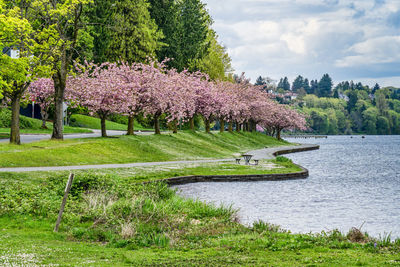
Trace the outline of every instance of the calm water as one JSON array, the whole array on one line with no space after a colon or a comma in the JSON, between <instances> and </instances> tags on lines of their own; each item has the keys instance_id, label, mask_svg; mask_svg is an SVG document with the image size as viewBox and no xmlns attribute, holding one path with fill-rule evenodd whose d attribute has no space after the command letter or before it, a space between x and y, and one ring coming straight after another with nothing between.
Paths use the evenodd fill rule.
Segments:
<instances>
[{"instance_id":1,"label":"calm water","mask_svg":"<svg viewBox=\"0 0 400 267\"><path fill-rule=\"evenodd\" d=\"M309 169L310 175L308 179L291 181L269 182L207 183L200 183L177 186L182 195L218 204L231 205L239 210L239 216L242 223L249 224L259 219L279 225L294 232L317 232L338 229L346 233L352 226L359 227L363 224L362 230L376 237L382 234L391 232L392 238L400 238L400 136L366 136L365 140L359 136L351 138L347 136L331 136L327 139L288 139L288 141L320 144L321 150L285 155L295 162Z\"/></svg>"}]
</instances>

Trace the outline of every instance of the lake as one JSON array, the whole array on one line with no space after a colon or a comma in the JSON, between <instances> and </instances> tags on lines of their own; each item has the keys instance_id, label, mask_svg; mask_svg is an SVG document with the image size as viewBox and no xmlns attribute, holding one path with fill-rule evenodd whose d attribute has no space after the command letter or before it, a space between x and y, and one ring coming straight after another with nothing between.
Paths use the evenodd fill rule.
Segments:
<instances>
[{"instance_id":1,"label":"lake","mask_svg":"<svg viewBox=\"0 0 400 267\"><path fill-rule=\"evenodd\" d=\"M362 226L361 230L367 232L372 236L377 237L391 233L392 238L400 238L400 136L367 136L363 139L359 136L330 136L326 139L286 139L291 142L320 144L320 150L284 155L309 170L311 176L304 180L251 182L215 183L199 183L176 186L181 195L198 199L219 205L232 205L235 209L239 209L239 217L242 223L249 224L257 220L261 220L280 225L285 229L298 233L318 232L338 229L346 234L351 227L358 227Z\"/></svg>"}]
</instances>

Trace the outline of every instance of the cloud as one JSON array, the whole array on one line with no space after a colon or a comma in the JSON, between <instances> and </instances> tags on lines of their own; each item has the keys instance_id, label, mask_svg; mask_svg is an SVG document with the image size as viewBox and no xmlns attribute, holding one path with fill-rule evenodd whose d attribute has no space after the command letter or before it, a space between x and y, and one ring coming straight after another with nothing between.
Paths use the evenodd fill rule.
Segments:
<instances>
[{"instance_id":1,"label":"cloud","mask_svg":"<svg viewBox=\"0 0 400 267\"><path fill-rule=\"evenodd\" d=\"M391 63L400 62L400 36L384 36L366 40L366 41L358 43L349 48L350 55L336 61L336 65L339 67L355 67L366 64L370 65L386 63Z\"/></svg>"},{"instance_id":2,"label":"cloud","mask_svg":"<svg viewBox=\"0 0 400 267\"><path fill-rule=\"evenodd\" d=\"M232 0L228 1L212 0L204 0L215 22L214 27L218 34L220 42L228 47L228 51L233 61L233 66L238 73L244 71L254 81L258 75L269 76L277 80L285 75L292 79L300 74L311 79L319 79L324 73L328 73L338 82L345 79L353 79L376 76L375 78L384 79L385 75L393 78L393 69L388 69L400 64L400 1L396 0L257 0Z\"/></svg>"}]
</instances>

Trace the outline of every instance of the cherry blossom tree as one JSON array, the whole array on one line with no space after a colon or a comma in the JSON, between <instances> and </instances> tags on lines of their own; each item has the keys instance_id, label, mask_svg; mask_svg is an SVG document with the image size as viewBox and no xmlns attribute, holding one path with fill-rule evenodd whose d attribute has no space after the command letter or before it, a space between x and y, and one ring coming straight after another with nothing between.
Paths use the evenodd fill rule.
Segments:
<instances>
[{"instance_id":1,"label":"cherry blossom tree","mask_svg":"<svg viewBox=\"0 0 400 267\"><path fill-rule=\"evenodd\" d=\"M42 128L47 130L46 122L49 116L49 110L52 104L54 104L54 93L55 95L54 87L54 83L52 79L48 78L41 78L31 83L27 90L26 97L33 101L40 106L40 110L42 119Z\"/></svg>"},{"instance_id":2,"label":"cherry blossom tree","mask_svg":"<svg viewBox=\"0 0 400 267\"><path fill-rule=\"evenodd\" d=\"M101 120L101 129L102 137L106 137L106 120L107 116L113 113L125 113L128 111L129 101L131 94L131 83L121 77L120 69L116 64L110 63L104 63L99 66L92 64L87 64L80 69L78 69L78 76L69 78L68 81L67 86L69 90L69 97L72 101L74 103L87 108L92 114L96 112Z\"/></svg>"},{"instance_id":3,"label":"cherry blossom tree","mask_svg":"<svg viewBox=\"0 0 400 267\"><path fill-rule=\"evenodd\" d=\"M277 139L281 141L281 131L285 129L292 130L296 129L301 130L307 130L305 116L287 106L279 104L275 104L275 105L270 111L268 116L265 116L265 119L259 124L270 131L272 135L276 134Z\"/></svg>"}]
</instances>

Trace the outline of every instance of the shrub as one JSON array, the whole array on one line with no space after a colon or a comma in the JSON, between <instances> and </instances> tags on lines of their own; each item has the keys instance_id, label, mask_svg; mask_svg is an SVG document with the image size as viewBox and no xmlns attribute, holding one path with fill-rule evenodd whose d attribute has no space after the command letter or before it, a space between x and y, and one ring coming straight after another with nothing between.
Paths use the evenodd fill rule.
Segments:
<instances>
[{"instance_id":1,"label":"shrub","mask_svg":"<svg viewBox=\"0 0 400 267\"><path fill-rule=\"evenodd\" d=\"M292 162L292 160L288 158L281 156L277 156L276 159L277 162Z\"/></svg>"}]
</instances>

